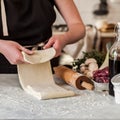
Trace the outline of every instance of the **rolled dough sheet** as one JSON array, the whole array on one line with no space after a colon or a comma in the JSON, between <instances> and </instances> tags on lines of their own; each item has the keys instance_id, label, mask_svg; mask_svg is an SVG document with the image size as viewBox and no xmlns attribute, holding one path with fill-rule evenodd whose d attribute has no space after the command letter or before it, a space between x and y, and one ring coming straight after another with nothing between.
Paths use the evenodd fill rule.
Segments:
<instances>
[{"instance_id":1,"label":"rolled dough sheet","mask_svg":"<svg viewBox=\"0 0 120 120\"><path fill-rule=\"evenodd\" d=\"M36 52L38 53L31 56L32 55L27 55L24 53L23 52L24 59L28 62L32 64L26 64L28 63L22 64L17 65L18 69L18 74L20 83L23 89L28 93L39 99L45 99L58 98L63 97L74 96L75 94L73 91L65 89L61 87L56 84L55 83L53 77L50 63L50 59L54 58L55 52L52 47L45 51L46 50L41 51L41 50ZM45 59L47 60L42 60L42 62L40 60L42 59L44 59L40 57L44 57L45 56L41 53L44 52L46 57L47 54L52 54L47 56L49 56L49 58L45 57ZM38 58L40 58L41 59L39 60ZM43 62L44 61L46 62Z\"/></svg>"},{"instance_id":2,"label":"rolled dough sheet","mask_svg":"<svg viewBox=\"0 0 120 120\"><path fill-rule=\"evenodd\" d=\"M36 50L34 54L35 55L30 56L32 55L24 54L26 53L22 52L24 60L29 63L34 64L43 63L48 61L52 59L55 55L55 53L56 53L54 48L48 48L50 49L40 50Z\"/></svg>"}]
</instances>

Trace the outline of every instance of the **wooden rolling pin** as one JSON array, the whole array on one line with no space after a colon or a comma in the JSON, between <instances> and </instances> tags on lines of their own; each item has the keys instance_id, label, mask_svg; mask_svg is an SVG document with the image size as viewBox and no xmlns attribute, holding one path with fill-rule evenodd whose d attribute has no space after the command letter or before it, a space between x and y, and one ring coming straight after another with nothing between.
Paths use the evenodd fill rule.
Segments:
<instances>
[{"instance_id":1,"label":"wooden rolling pin","mask_svg":"<svg viewBox=\"0 0 120 120\"><path fill-rule=\"evenodd\" d=\"M53 68L56 75L57 76L62 79L68 84L76 88L80 89L84 89L93 90L94 88L94 83L87 77L69 68L64 66L57 66L59 67L55 67Z\"/></svg>"}]
</instances>

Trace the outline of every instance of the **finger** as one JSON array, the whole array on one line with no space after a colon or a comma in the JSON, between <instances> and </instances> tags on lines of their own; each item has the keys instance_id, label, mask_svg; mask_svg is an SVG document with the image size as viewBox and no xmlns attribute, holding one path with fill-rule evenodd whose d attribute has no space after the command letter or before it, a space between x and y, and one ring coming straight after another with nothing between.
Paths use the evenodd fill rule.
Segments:
<instances>
[{"instance_id":1,"label":"finger","mask_svg":"<svg viewBox=\"0 0 120 120\"><path fill-rule=\"evenodd\" d=\"M30 64L28 62L24 61L20 61L16 64Z\"/></svg>"},{"instance_id":2,"label":"finger","mask_svg":"<svg viewBox=\"0 0 120 120\"><path fill-rule=\"evenodd\" d=\"M28 62L24 61L20 61L19 64L31 64Z\"/></svg>"},{"instance_id":3,"label":"finger","mask_svg":"<svg viewBox=\"0 0 120 120\"><path fill-rule=\"evenodd\" d=\"M54 43L54 40L52 39L50 39L45 45L43 48L45 49L48 48L52 47Z\"/></svg>"},{"instance_id":4,"label":"finger","mask_svg":"<svg viewBox=\"0 0 120 120\"><path fill-rule=\"evenodd\" d=\"M20 61L18 62L16 63L18 64L24 64L26 62Z\"/></svg>"},{"instance_id":5,"label":"finger","mask_svg":"<svg viewBox=\"0 0 120 120\"><path fill-rule=\"evenodd\" d=\"M25 63L25 61L19 60L15 61L11 61L9 62L13 65L21 64Z\"/></svg>"},{"instance_id":6,"label":"finger","mask_svg":"<svg viewBox=\"0 0 120 120\"><path fill-rule=\"evenodd\" d=\"M23 57L17 61L17 64L29 64L29 62L25 61Z\"/></svg>"},{"instance_id":7,"label":"finger","mask_svg":"<svg viewBox=\"0 0 120 120\"><path fill-rule=\"evenodd\" d=\"M34 54L34 51L27 49L26 48L21 46L21 51L25 51L24 52L31 55L32 54Z\"/></svg>"}]
</instances>

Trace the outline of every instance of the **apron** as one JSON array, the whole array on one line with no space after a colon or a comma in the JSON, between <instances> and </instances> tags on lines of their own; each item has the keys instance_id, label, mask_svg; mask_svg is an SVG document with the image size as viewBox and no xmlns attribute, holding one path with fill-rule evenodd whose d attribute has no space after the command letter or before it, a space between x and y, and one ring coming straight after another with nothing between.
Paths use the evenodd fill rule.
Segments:
<instances>
[{"instance_id":1,"label":"apron","mask_svg":"<svg viewBox=\"0 0 120 120\"><path fill-rule=\"evenodd\" d=\"M0 0L0 7L1 5L0 14L1 18L0 19L0 39L5 40L11 40L17 42L23 46L31 45L35 45L41 42L43 42L47 40L52 36L52 32L51 28L56 18L56 15L54 9L54 1L52 0ZM16 65L11 65L5 57L1 54L0 55L0 73L17 73Z\"/></svg>"}]
</instances>

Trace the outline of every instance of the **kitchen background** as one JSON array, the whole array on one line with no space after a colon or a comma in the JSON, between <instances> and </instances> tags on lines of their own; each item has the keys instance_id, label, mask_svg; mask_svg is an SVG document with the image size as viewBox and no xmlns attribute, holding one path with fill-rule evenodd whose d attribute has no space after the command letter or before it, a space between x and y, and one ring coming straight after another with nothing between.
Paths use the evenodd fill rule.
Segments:
<instances>
[{"instance_id":1,"label":"kitchen background","mask_svg":"<svg viewBox=\"0 0 120 120\"><path fill-rule=\"evenodd\" d=\"M93 26L96 22L95 15L94 17L93 12L96 8L100 2L100 0L74 0L75 3L78 9L83 20L85 24L93 24ZM106 19L110 22L116 23L116 22L120 21L120 8L119 10L120 4L120 0L104 0L102 1L107 1L108 5L108 10L109 12L105 19ZM58 12L57 14L57 18L55 24L64 24L64 21L59 14Z\"/></svg>"},{"instance_id":2,"label":"kitchen background","mask_svg":"<svg viewBox=\"0 0 120 120\"><path fill-rule=\"evenodd\" d=\"M115 40L113 30L114 32L114 26L109 26L108 29L109 27L111 28L106 30L108 31L102 32L98 29L95 28L99 28L102 23L103 25L103 22L111 23L115 25L118 22L120 22L120 8L119 10L120 4L120 0L74 0L75 3L78 9L83 21L85 25L89 25L95 26L89 29L88 26L86 29L87 33L84 39L79 41L76 43L71 45L67 45L64 49L65 53L66 53L74 58L82 58L83 56L83 51L86 52L87 52L91 51L93 47L97 50L105 52L107 52L106 47L107 43L112 42L113 44L114 40ZM57 25L57 29L60 28L62 28L57 31L59 32L63 32L66 30L65 23L65 22L57 11L56 9L57 14L57 18L54 24L56 27ZM63 54L64 57L61 57L60 64L68 64L74 59L69 58L69 56L65 57ZM101 13L105 15L96 15L93 13L97 10L99 12L101 3L102 3L105 5L107 4L107 8L105 8L106 6L101 6L101 7L104 12ZM73 48L72 50L70 49ZM62 23L62 27L61 25Z\"/></svg>"}]
</instances>

